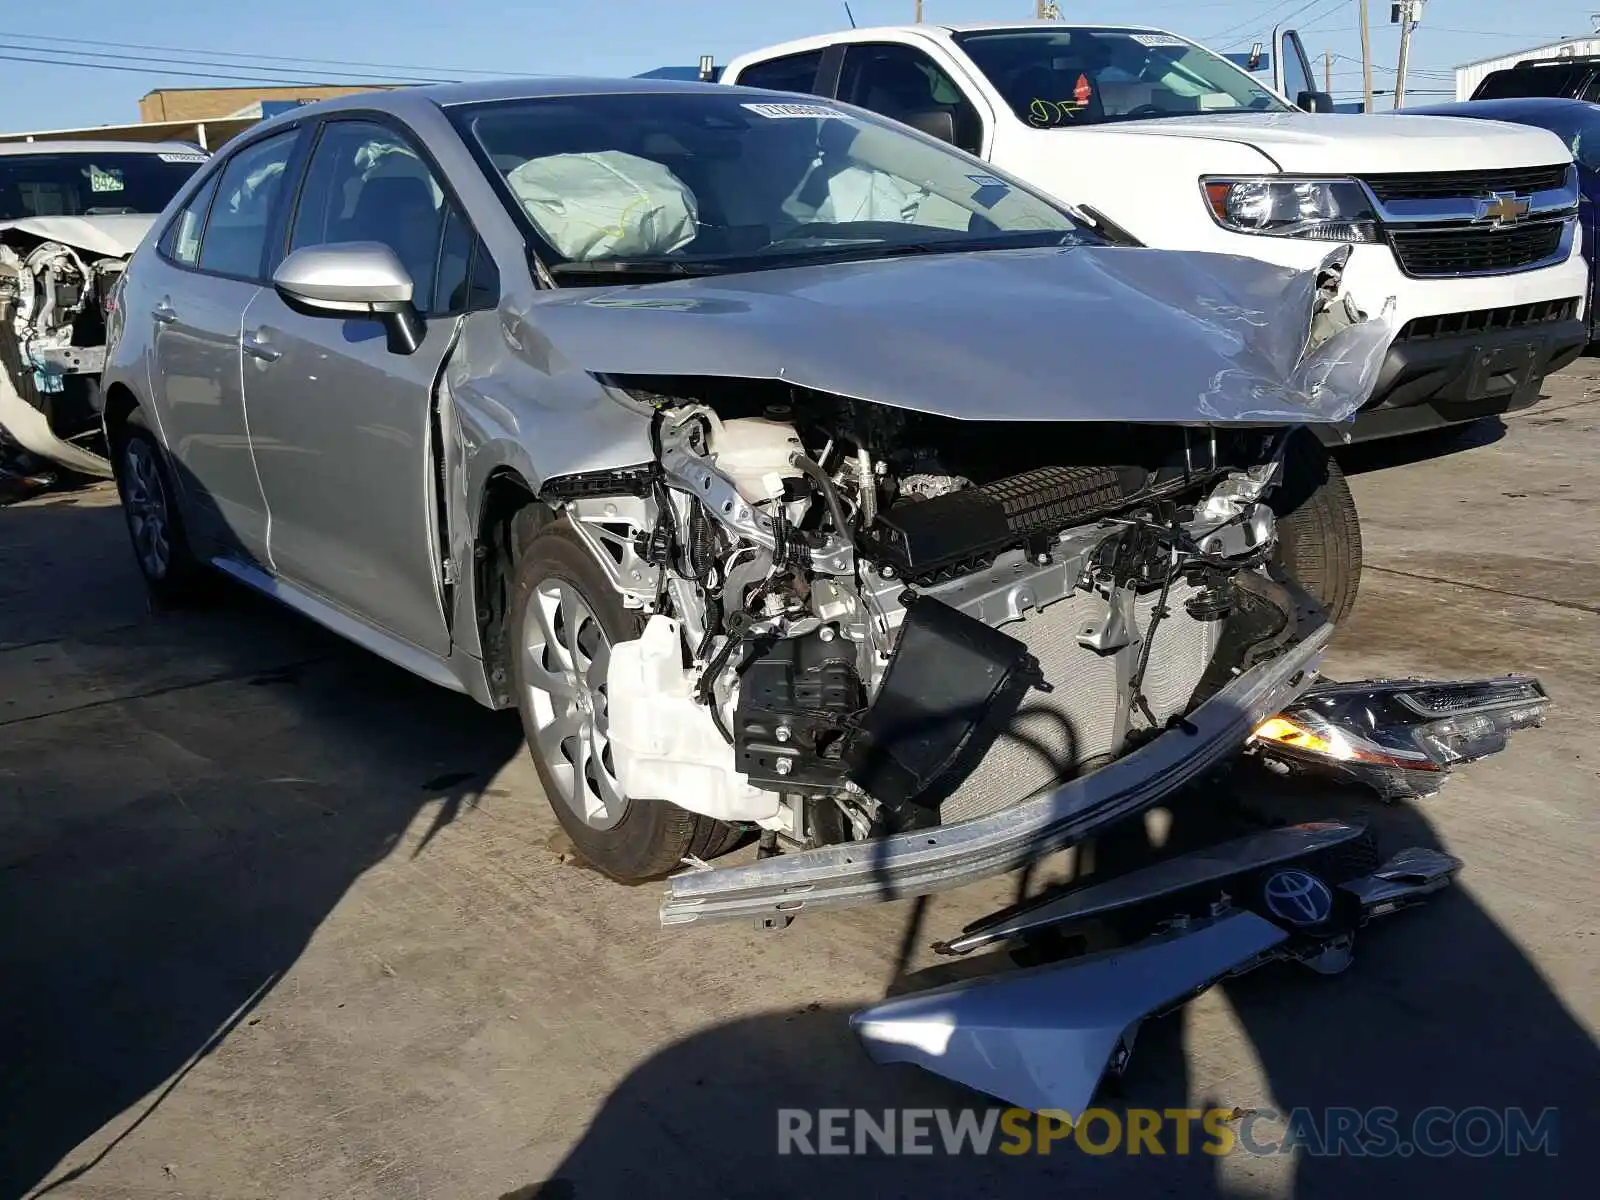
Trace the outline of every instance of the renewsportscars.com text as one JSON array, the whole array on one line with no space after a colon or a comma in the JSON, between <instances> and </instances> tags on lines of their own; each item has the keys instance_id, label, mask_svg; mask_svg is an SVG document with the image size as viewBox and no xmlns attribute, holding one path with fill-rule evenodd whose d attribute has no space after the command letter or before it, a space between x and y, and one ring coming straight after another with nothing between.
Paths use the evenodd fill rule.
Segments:
<instances>
[{"instance_id":1,"label":"renewsportscars.com text","mask_svg":"<svg viewBox=\"0 0 1600 1200\"><path fill-rule=\"evenodd\" d=\"M1059 1112L1036 1113L1023 1109L779 1109L777 1115L777 1148L779 1155L1048 1155L1054 1153L1153 1155L1303 1155L1317 1157L1411 1157L1554 1155L1558 1153L1559 1110L1479 1107L1456 1109L1435 1106L1404 1117L1395 1108L1296 1108L1284 1114L1271 1109L1089 1109L1076 1119Z\"/></svg>"}]
</instances>

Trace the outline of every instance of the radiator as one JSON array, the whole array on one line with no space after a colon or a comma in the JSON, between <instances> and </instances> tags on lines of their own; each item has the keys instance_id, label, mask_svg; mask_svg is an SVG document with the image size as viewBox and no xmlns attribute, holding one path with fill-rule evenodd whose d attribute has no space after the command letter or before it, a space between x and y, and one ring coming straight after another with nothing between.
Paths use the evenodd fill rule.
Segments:
<instances>
[{"instance_id":1,"label":"radiator","mask_svg":"<svg viewBox=\"0 0 1600 1200\"><path fill-rule=\"evenodd\" d=\"M946 824L989 814L1017 803L1054 784L1081 762L1113 751L1120 696L1115 655L1102 656L1077 644L1077 634L1103 614L1105 601L1082 591L1000 628L1026 644L1037 659L1050 692L1031 691L1010 723L962 784L941 806L941 821ZM1224 622L1195 620L1184 610L1184 602L1198 590L1179 582L1172 587L1168 599L1169 615L1158 624L1142 690L1158 722L1185 709L1214 653ZM1136 602L1137 629L1145 630L1160 593L1151 593Z\"/></svg>"}]
</instances>

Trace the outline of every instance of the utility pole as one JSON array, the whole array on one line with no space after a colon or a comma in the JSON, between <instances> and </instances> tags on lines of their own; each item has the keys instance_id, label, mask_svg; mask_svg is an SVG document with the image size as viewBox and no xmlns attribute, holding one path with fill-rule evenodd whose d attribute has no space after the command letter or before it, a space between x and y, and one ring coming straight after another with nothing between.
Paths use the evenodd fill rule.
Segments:
<instances>
[{"instance_id":1,"label":"utility pole","mask_svg":"<svg viewBox=\"0 0 1600 1200\"><path fill-rule=\"evenodd\" d=\"M1369 0L1360 0L1359 9L1360 36L1363 68L1364 112L1371 112L1373 103L1373 68L1371 52L1369 13Z\"/></svg>"},{"instance_id":2,"label":"utility pole","mask_svg":"<svg viewBox=\"0 0 1600 1200\"><path fill-rule=\"evenodd\" d=\"M915 23L922 23L924 16L924 7L923 0L915 0Z\"/></svg>"},{"instance_id":3,"label":"utility pole","mask_svg":"<svg viewBox=\"0 0 1600 1200\"><path fill-rule=\"evenodd\" d=\"M1060 13L1058 4L1050 0L1036 0L1036 19L1043 20L1060 20Z\"/></svg>"},{"instance_id":4,"label":"utility pole","mask_svg":"<svg viewBox=\"0 0 1600 1200\"><path fill-rule=\"evenodd\" d=\"M1391 9L1393 23L1398 23L1401 27L1398 64L1393 108L1398 109L1403 107L1411 39L1416 25L1421 18L1424 0L1396 0Z\"/></svg>"},{"instance_id":5,"label":"utility pole","mask_svg":"<svg viewBox=\"0 0 1600 1200\"><path fill-rule=\"evenodd\" d=\"M1333 75L1332 70L1333 54L1331 50L1324 49L1324 91L1331 95L1333 91Z\"/></svg>"}]
</instances>

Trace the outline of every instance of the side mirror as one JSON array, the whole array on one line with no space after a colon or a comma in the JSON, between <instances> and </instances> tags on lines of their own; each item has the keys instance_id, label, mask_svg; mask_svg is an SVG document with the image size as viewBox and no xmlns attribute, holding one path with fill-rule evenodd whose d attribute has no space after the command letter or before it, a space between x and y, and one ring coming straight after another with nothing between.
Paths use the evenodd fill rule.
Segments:
<instances>
[{"instance_id":1,"label":"side mirror","mask_svg":"<svg viewBox=\"0 0 1600 1200\"><path fill-rule=\"evenodd\" d=\"M1308 113L1334 113L1334 99L1328 92L1314 91L1306 91L1299 94L1296 101L1297 106Z\"/></svg>"},{"instance_id":2,"label":"side mirror","mask_svg":"<svg viewBox=\"0 0 1600 1200\"><path fill-rule=\"evenodd\" d=\"M901 121L922 133L954 146L956 139L954 117L949 110L940 108L916 111L908 114Z\"/></svg>"},{"instance_id":3,"label":"side mirror","mask_svg":"<svg viewBox=\"0 0 1600 1200\"><path fill-rule=\"evenodd\" d=\"M413 280L390 246L375 242L353 242L303 248L288 255L273 272L272 283L279 294L296 310L323 316L376 315L383 320L392 352L410 354L418 349L425 329L413 301Z\"/></svg>"}]
</instances>

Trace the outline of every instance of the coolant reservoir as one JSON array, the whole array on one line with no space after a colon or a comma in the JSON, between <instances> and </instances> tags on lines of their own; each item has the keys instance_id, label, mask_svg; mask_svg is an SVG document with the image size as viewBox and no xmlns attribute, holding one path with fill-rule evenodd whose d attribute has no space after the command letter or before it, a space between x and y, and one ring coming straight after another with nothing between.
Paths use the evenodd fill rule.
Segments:
<instances>
[{"instance_id":1,"label":"coolant reservoir","mask_svg":"<svg viewBox=\"0 0 1600 1200\"><path fill-rule=\"evenodd\" d=\"M792 425L759 417L727 419L715 432L712 448L718 466L732 481L745 501L756 504L783 497L783 480L801 477L801 472L790 463L792 455L803 450L803 445Z\"/></svg>"}]
</instances>

